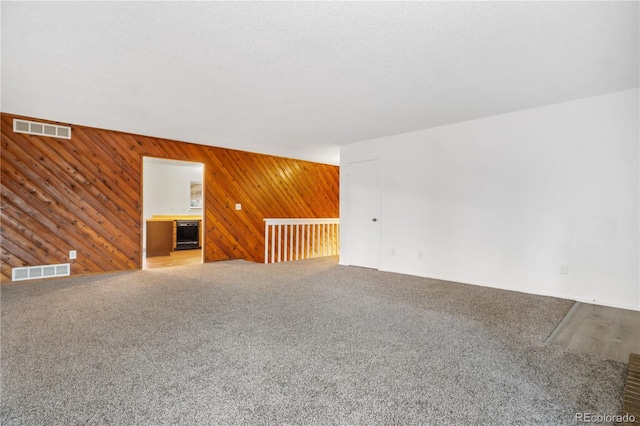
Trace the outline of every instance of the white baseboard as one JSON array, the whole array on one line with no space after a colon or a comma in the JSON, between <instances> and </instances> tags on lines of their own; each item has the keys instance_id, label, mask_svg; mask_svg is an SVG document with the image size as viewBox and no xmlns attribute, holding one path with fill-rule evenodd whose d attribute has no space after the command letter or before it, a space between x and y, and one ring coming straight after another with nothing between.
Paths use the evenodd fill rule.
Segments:
<instances>
[{"instance_id":1,"label":"white baseboard","mask_svg":"<svg viewBox=\"0 0 640 426\"><path fill-rule=\"evenodd\" d=\"M529 289L518 288L490 283L466 280L461 278L438 276L429 276L417 274L411 274L389 270L380 269L380 271L410 275L428 278L465 284L498 289L542 296L578 301L583 303L592 304L635 311L640 311L640 304L623 304L606 300L590 299L573 295L550 292L533 291Z\"/></svg>"}]
</instances>

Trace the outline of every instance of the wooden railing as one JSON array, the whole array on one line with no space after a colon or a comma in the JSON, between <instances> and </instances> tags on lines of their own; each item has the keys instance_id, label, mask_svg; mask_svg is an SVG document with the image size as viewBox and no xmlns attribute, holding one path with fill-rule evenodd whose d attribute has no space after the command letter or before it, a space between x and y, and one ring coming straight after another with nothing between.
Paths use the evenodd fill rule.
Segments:
<instances>
[{"instance_id":1,"label":"wooden railing","mask_svg":"<svg viewBox=\"0 0 640 426\"><path fill-rule=\"evenodd\" d=\"M271 263L337 255L339 254L339 218L307 219L281 219L269 218L265 220L265 248L264 259L265 263Z\"/></svg>"}]
</instances>

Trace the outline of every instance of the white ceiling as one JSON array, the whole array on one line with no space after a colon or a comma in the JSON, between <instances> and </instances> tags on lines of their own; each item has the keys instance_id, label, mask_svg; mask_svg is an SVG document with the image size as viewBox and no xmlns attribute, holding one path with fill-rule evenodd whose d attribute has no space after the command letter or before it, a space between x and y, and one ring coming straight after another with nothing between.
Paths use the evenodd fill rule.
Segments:
<instances>
[{"instance_id":1,"label":"white ceiling","mask_svg":"<svg viewBox=\"0 0 640 426\"><path fill-rule=\"evenodd\" d=\"M46 119L336 164L339 156L339 145L626 89L639 87L639 2L150 2L1 2L2 43L1 111Z\"/></svg>"}]
</instances>

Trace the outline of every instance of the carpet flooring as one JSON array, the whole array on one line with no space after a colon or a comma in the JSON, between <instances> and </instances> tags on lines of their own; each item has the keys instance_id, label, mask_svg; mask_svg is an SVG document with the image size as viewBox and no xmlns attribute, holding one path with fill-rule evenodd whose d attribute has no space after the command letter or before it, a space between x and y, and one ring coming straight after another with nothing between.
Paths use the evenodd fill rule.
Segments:
<instances>
[{"instance_id":1,"label":"carpet flooring","mask_svg":"<svg viewBox=\"0 0 640 426\"><path fill-rule=\"evenodd\" d=\"M335 257L269 265L234 261L48 281L2 285L1 299L1 388L0 419L3 425L104 424L289 424L293 425L342 424L574 424L578 412L620 414L627 365L543 343L571 307L571 301L337 265Z\"/></svg>"}]
</instances>

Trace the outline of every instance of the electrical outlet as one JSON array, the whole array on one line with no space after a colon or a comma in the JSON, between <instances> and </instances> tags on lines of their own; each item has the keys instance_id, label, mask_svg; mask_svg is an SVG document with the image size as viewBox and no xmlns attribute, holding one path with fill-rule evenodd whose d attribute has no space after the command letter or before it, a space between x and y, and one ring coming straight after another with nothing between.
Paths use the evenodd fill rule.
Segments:
<instances>
[{"instance_id":1,"label":"electrical outlet","mask_svg":"<svg viewBox=\"0 0 640 426\"><path fill-rule=\"evenodd\" d=\"M77 257L77 251L75 250L70 250L69 253L69 259L72 260L76 259Z\"/></svg>"},{"instance_id":2,"label":"electrical outlet","mask_svg":"<svg viewBox=\"0 0 640 426\"><path fill-rule=\"evenodd\" d=\"M417 258L419 259L423 259L424 255L422 251L418 251Z\"/></svg>"},{"instance_id":3,"label":"electrical outlet","mask_svg":"<svg viewBox=\"0 0 640 426\"><path fill-rule=\"evenodd\" d=\"M568 275L568 265L560 265L559 268L559 274L564 275Z\"/></svg>"},{"instance_id":4,"label":"electrical outlet","mask_svg":"<svg viewBox=\"0 0 640 426\"><path fill-rule=\"evenodd\" d=\"M392 248L391 250L391 254L392 256L396 256L396 252L395 248Z\"/></svg>"},{"instance_id":5,"label":"electrical outlet","mask_svg":"<svg viewBox=\"0 0 640 426\"><path fill-rule=\"evenodd\" d=\"M236 204L235 207L235 209L239 211L239 210L243 209L242 208L241 204Z\"/></svg>"}]
</instances>

